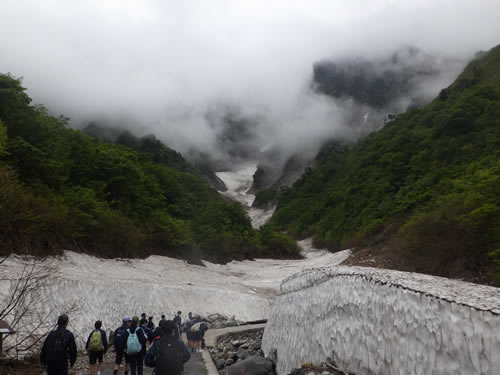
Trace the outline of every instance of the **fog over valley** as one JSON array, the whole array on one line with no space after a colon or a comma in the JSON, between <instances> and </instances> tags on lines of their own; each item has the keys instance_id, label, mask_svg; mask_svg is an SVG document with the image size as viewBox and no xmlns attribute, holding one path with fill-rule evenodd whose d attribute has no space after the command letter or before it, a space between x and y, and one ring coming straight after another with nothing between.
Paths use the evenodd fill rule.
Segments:
<instances>
[{"instance_id":1,"label":"fog over valley","mask_svg":"<svg viewBox=\"0 0 500 375\"><path fill-rule=\"evenodd\" d=\"M496 18L497 1L362 1L259 1L88 1L81 3L58 0L30 1L4 0L1 5L0 20L0 71L24 77L24 84L36 103L42 103L54 114L63 114L71 118L71 126L82 129L92 120L105 125L128 128L138 135L152 133L189 158L207 152L214 161L259 159L259 153L270 150L276 151L274 163L280 164L297 151L309 158L313 157L322 141L331 138L353 140L381 126L386 115L430 99L453 80L478 50L491 48L500 38L500 27ZM380 105L357 97L351 92L328 92L317 80L317 64L340 64L341 77L360 68L367 83L387 76L386 72L407 72L394 80L395 84L413 82Z\"/></svg>"}]
</instances>

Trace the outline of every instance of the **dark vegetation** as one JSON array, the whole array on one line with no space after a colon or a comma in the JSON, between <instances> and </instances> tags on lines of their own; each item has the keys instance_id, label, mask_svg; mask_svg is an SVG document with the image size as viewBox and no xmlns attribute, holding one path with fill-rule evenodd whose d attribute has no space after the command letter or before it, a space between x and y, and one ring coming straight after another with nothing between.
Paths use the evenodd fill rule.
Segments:
<instances>
[{"instance_id":1,"label":"dark vegetation","mask_svg":"<svg viewBox=\"0 0 500 375\"><path fill-rule=\"evenodd\" d=\"M255 257L298 257L298 251L295 242L285 235L267 229L259 232L252 228L248 217L239 205L226 202L200 177L194 174L191 166L177 153L169 149L153 136L139 139L125 132L114 142L104 142L68 127L68 118L50 116L44 106L30 104L31 100L19 80L9 75L0 75L0 253L28 253L38 255L58 254L63 249L83 251L104 257L137 257L158 254L183 258L195 261L201 258L222 262L232 259Z\"/></svg>"},{"instance_id":2,"label":"dark vegetation","mask_svg":"<svg viewBox=\"0 0 500 375\"><path fill-rule=\"evenodd\" d=\"M378 108L383 108L398 100L411 94L423 79L438 76L440 66L436 60L419 49L408 47L399 50L386 59L371 61L356 59L335 62L326 60L315 63L313 69L313 82L318 91L329 96L337 98L353 98L356 102ZM413 105L418 105L421 100L415 96Z\"/></svg>"},{"instance_id":3,"label":"dark vegetation","mask_svg":"<svg viewBox=\"0 0 500 375\"><path fill-rule=\"evenodd\" d=\"M183 172L187 172L202 177L212 186L218 190L222 191L226 191L227 189L223 182L216 176L215 172L205 160L200 158L195 165L190 164L181 154L171 149L151 134L140 138L136 136L129 131L120 128L100 125L94 122L90 122L81 132L99 139L105 143L119 144L130 148L136 151L149 155L154 162L161 163Z\"/></svg>"},{"instance_id":4,"label":"dark vegetation","mask_svg":"<svg viewBox=\"0 0 500 375\"><path fill-rule=\"evenodd\" d=\"M275 229L284 230L295 236L315 235L316 243L334 250L350 247L360 248L381 245L390 249L390 256L398 259L401 269L452 277L472 276L466 278L482 282L500 281L500 269L494 272L494 263L500 263L500 46L474 60L450 87L443 90L433 102L421 109L413 109L389 122L383 129L348 147L332 145L321 152L317 159L317 166L303 175L286 194L282 195L270 225Z\"/></svg>"}]
</instances>

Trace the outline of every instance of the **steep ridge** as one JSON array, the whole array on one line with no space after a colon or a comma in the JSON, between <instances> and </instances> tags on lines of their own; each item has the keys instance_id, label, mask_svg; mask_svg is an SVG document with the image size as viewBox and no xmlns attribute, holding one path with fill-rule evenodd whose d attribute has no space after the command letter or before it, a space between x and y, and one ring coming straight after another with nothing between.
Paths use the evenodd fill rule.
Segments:
<instances>
[{"instance_id":1,"label":"steep ridge","mask_svg":"<svg viewBox=\"0 0 500 375\"><path fill-rule=\"evenodd\" d=\"M334 250L344 248L368 249L365 258L379 259L384 267L466 279L477 282L490 282L494 279L493 270L494 265L489 255L500 247L500 127L497 122L500 115L500 46L487 53L479 54L451 86L443 90L433 102L421 109L414 109L398 116L381 130L350 146L332 144L321 152L316 161L316 167L306 173L281 197L271 223L274 228L287 231L296 237L314 233L316 243Z\"/></svg>"},{"instance_id":2,"label":"steep ridge","mask_svg":"<svg viewBox=\"0 0 500 375\"><path fill-rule=\"evenodd\" d=\"M500 348L498 332L500 332L500 294L497 288L484 286L426 275L361 267L344 267L340 266L308 270L292 276L283 281L263 337L263 348L268 355L277 359L278 374L285 374L303 362L319 363L330 358L340 367L349 369L360 375L369 374L497 374L500 370Z\"/></svg>"}]
</instances>

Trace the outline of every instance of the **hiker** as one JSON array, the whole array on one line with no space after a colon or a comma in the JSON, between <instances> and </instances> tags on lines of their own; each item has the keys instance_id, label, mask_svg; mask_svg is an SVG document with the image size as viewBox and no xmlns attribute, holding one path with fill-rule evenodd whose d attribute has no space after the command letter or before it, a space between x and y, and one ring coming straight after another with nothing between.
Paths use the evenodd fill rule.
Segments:
<instances>
[{"instance_id":1,"label":"hiker","mask_svg":"<svg viewBox=\"0 0 500 375\"><path fill-rule=\"evenodd\" d=\"M202 352L201 345L202 339L202 335L201 330L200 328L203 323L204 322L199 322L192 325L190 330L191 334L192 347L192 351L199 353Z\"/></svg>"},{"instance_id":2,"label":"hiker","mask_svg":"<svg viewBox=\"0 0 500 375\"><path fill-rule=\"evenodd\" d=\"M161 325L155 328L154 333L153 331L152 336L153 338L151 342L154 344L154 342L158 340L163 336L165 331L163 328L166 322L165 320L165 322L161 322Z\"/></svg>"},{"instance_id":3,"label":"hiker","mask_svg":"<svg viewBox=\"0 0 500 375\"><path fill-rule=\"evenodd\" d=\"M58 317L57 328L48 335L44 342L40 355L41 366L44 371L46 370L48 375L67 375L68 371L68 360L71 367L73 367L77 357L77 349L74 337L70 331L66 329L69 321L68 315L64 314Z\"/></svg>"},{"instance_id":4,"label":"hiker","mask_svg":"<svg viewBox=\"0 0 500 375\"><path fill-rule=\"evenodd\" d=\"M148 321L147 326L150 331L154 331L155 327L153 320L154 317L152 316L151 315L148 319Z\"/></svg>"},{"instance_id":5,"label":"hiker","mask_svg":"<svg viewBox=\"0 0 500 375\"><path fill-rule=\"evenodd\" d=\"M160 339L156 340L146 355L145 362L146 366L155 368L155 375L181 375L183 368L183 364L189 360L190 356L189 350L186 347L182 341L175 338L175 323L169 320L164 323L161 328L163 331Z\"/></svg>"},{"instance_id":6,"label":"hiker","mask_svg":"<svg viewBox=\"0 0 500 375\"><path fill-rule=\"evenodd\" d=\"M90 334L86 343L86 349L88 353L89 357L90 371L91 375L96 375L96 366L97 360L99 363L97 373L97 375L101 375L103 368L104 362L103 364L104 355L108 349L108 345L105 331L101 329L102 325L102 321L96 321L94 326L95 328Z\"/></svg>"},{"instance_id":7,"label":"hiker","mask_svg":"<svg viewBox=\"0 0 500 375\"><path fill-rule=\"evenodd\" d=\"M191 320L185 323L185 329L187 341L187 345L191 352L194 352L194 345L193 338L191 330L191 328L193 324L193 323Z\"/></svg>"},{"instance_id":8,"label":"hiker","mask_svg":"<svg viewBox=\"0 0 500 375\"><path fill-rule=\"evenodd\" d=\"M206 331L208 330L208 327L205 321L201 322L199 332L200 330L201 342L201 351L206 348L204 336Z\"/></svg>"},{"instance_id":9,"label":"hiker","mask_svg":"<svg viewBox=\"0 0 500 375\"><path fill-rule=\"evenodd\" d=\"M125 353L127 342L128 330L131 324L131 320L132 320L130 316L125 316L123 319L123 324L115 331L114 336L114 344L116 355L114 368L113 375L117 375L119 369L122 362L123 358L125 358L125 366L124 371L125 375L127 375L130 367L127 354Z\"/></svg>"},{"instance_id":10,"label":"hiker","mask_svg":"<svg viewBox=\"0 0 500 375\"><path fill-rule=\"evenodd\" d=\"M181 316L182 312L180 311L178 311L176 316L173 319L173 321L176 325L175 330L175 335L177 339L182 339L181 322Z\"/></svg>"},{"instance_id":11,"label":"hiker","mask_svg":"<svg viewBox=\"0 0 500 375\"><path fill-rule=\"evenodd\" d=\"M159 321L158 325L159 327L162 323L162 322L166 321L166 318L164 314L161 315L161 320Z\"/></svg>"},{"instance_id":12,"label":"hiker","mask_svg":"<svg viewBox=\"0 0 500 375\"><path fill-rule=\"evenodd\" d=\"M126 350L125 350L128 362L129 362L131 371L131 375L143 375L143 358L146 351L146 337L144 331L138 326L139 322L139 317L134 316L130 325L130 327L127 331Z\"/></svg>"},{"instance_id":13,"label":"hiker","mask_svg":"<svg viewBox=\"0 0 500 375\"><path fill-rule=\"evenodd\" d=\"M146 345L149 343L151 344L153 341L153 332L148 328L148 324L147 318L144 322L141 318L142 323L143 321L142 325L140 322L140 327L144 332L145 336L147 340Z\"/></svg>"},{"instance_id":14,"label":"hiker","mask_svg":"<svg viewBox=\"0 0 500 375\"><path fill-rule=\"evenodd\" d=\"M146 323L147 325L148 321L146 317L146 313L142 313L141 316L140 322L139 323L142 328Z\"/></svg>"}]
</instances>

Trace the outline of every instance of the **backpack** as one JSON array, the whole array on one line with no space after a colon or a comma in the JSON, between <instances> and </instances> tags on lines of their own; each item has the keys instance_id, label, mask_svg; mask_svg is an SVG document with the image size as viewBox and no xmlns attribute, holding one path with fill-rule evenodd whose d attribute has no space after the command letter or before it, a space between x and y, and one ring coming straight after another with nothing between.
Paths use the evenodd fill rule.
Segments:
<instances>
[{"instance_id":1,"label":"backpack","mask_svg":"<svg viewBox=\"0 0 500 375\"><path fill-rule=\"evenodd\" d=\"M164 336L160 339L159 350L155 362L155 372L159 374L170 373L175 373L182 371L183 355L183 349L175 337L171 336Z\"/></svg>"},{"instance_id":2,"label":"backpack","mask_svg":"<svg viewBox=\"0 0 500 375\"><path fill-rule=\"evenodd\" d=\"M115 332L114 337L114 341L113 341L115 348L120 349L124 349L126 345L125 337L127 332L127 330L125 327L121 326Z\"/></svg>"},{"instance_id":3,"label":"backpack","mask_svg":"<svg viewBox=\"0 0 500 375\"><path fill-rule=\"evenodd\" d=\"M100 330L94 330L91 335L89 342L88 349L89 352L99 352L103 350L104 349L102 343L101 333Z\"/></svg>"},{"instance_id":4,"label":"backpack","mask_svg":"<svg viewBox=\"0 0 500 375\"><path fill-rule=\"evenodd\" d=\"M194 324L191 328L191 332L196 332L200 331L201 322Z\"/></svg>"},{"instance_id":5,"label":"backpack","mask_svg":"<svg viewBox=\"0 0 500 375\"><path fill-rule=\"evenodd\" d=\"M47 352L46 358L48 362L63 362L66 360L67 350L66 344L65 333L64 329L57 329L51 332L48 337L46 342L47 348Z\"/></svg>"},{"instance_id":6,"label":"backpack","mask_svg":"<svg viewBox=\"0 0 500 375\"><path fill-rule=\"evenodd\" d=\"M137 328L132 334L128 328L127 332L129 333L127 341L126 349L126 353L129 354L136 354L140 352L142 348L142 346L140 342L139 341L137 333Z\"/></svg>"}]
</instances>

